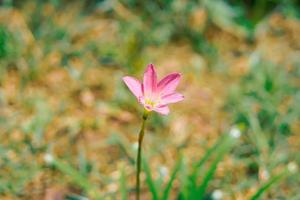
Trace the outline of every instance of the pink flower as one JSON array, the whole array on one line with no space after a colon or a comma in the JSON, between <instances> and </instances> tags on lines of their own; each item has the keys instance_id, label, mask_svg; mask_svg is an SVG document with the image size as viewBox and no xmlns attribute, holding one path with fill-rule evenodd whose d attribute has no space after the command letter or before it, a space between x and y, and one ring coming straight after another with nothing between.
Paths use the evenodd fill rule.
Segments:
<instances>
[{"instance_id":1,"label":"pink flower","mask_svg":"<svg viewBox=\"0 0 300 200\"><path fill-rule=\"evenodd\" d=\"M143 83L133 77L127 76L123 77L123 80L127 86L130 90L144 107L148 111L155 111L166 116L169 112L168 104L184 100L184 96L181 94L174 91L179 83L181 76L179 73L172 73L168 75L158 82L157 79L157 75L153 64L149 64L144 74Z\"/></svg>"}]
</instances>

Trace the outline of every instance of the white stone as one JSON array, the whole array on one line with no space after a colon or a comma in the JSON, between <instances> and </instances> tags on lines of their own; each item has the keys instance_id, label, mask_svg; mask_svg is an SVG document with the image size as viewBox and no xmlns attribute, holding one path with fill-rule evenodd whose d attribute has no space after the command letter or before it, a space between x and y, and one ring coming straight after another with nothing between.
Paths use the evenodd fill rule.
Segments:
<instances>
[{"instance_id":1,"label":"white stone","mask_svg":"<svg viewBox=\"0 0 300 200\"><path fill-rule=\"evenodd\" d=\"M241 136L241 132L239 128L235 127L232 127L229 132L230 136L232 136L234 138L239 138Z\"/></svg>"},{"instance_id":2,"label":"white stone","mask_svg":"<svg viewBox=\"0 0 300 200\"><path fill-rule=\"evenodd\" d=\"M159 170L161 175L164 177L168 176L169 172L169 169L165 166L161 166Z\"/></svg>"},{"instance_id":3,"label":"white stone","mask_svg":"<svg viewBox=\"0 0 300 200\"><path fill-rule=\"evenodd\" d=\"M44 155L44 160L47 164L51 164L54 160L54 158L52 154L48 153Z\"/></svg>"},{"instance_id":4,"label":"white stone","mask_svg":"<svg viewBox=\"0 0 300 200\"><path fill-rule=\"evenodd\" d=\"M138 149L138 142L136 142L132 144L132 148L137 151Z\"/></svg>"},{"instance_id":5,"label":"white stone","mask_svg":"<svg viewBox=\"0 0 300 200\"><path fill-rule=\"evenodd\" d=\"M298 166L295 162L292 162L288 163L288 167L287 165L288 170L292 173L294 173L298 171Z\"/></svg>"},{"instance_id":6,"label":"white stone","mask_svg":"<svg viewBox=\"0 0 300 200\"><path fill-rule=\"evenodd\" d=\"M220 190L214 190L212 194L212 199L217 200L221 200L223 197L223 192Z\"/></svg>"}]
</instances>

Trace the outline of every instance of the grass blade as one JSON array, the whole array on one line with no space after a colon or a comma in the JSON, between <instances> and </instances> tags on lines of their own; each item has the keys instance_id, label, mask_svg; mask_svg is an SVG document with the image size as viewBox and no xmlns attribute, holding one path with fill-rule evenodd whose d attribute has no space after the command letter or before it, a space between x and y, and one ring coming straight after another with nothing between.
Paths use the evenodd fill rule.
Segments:
<instances>
[{"instance_id":1,"label":"grass blade","mask_svg":"<svg viewBox=\"0 0 300 200\"><path fill-rule=\"evenodd\" d=\"M127 192L126 183L126 176L125 171L123 166L121 170L120 183L120 189L121 199L123 200L127 200L127 196L128 196Z\"/></svg>"},{"instance_id":2,"label":"grass blade","mask_svg":"<svg viewBox=\"0 0 300 200\"><path fill-rule=\"evenodd\" d=\"M231 149L232 139L231 137L226 135L226 137L222 139L224 139L224 142L225 143L221 144L220 148L217 148L218 151L217 152L216 158L214 159L207 172L206 172L202 182L199 187L197 187L196 195L196 199L202 199L208 186L209 182L213 177L219 163L223 158L226 153Z\"/></svg>"},{"instance_id":3,"label":"grass blade","mask_svg":"<svg viewBox=\"0 0 300 200\"><path fill-rule=\"evenodd\" d=\"M67 196L66 194L65 200L89 200L87 199L89 198L85 197L75 194L68 194Z\"/></svg>"},{"instance_id":4,"label":"grass blade","mask_svg":"<svg viewBox=\"0 0 300 200\"><path fill-rule=\"evenodd\" d=\"M151 171L147 160L144 155L142 162L143 162L143 166L146 176L146 182L152 195L152 199L154 200L158 200L159 199L158 192L156 188L155 184L152 178Z\"/></svg>"},{"instance_id":5,"label":"grass blade","mask_svg":"<svg viewBox=\"0 0 300 200\"><path fill-rule=\"evenodd\" d=\"M167 184L163 192L162 200L168 200L169 198L170 193L172 186L177 174L181 168L182 162L182 155L177 162L172 172L170 179Z\"/></svg>"},{"instance_id":6,"label":"grass blade","mask_svg":"<svg viewBox=\"0 0 300 200\"><path fill-rule=\"evenodd\" d=\"M188 165L185 159L186 158L181 159L183 160L179 174L180 183L181 183L180 191L178 199L179 200L191 199L189 197L189 195L191 192L190 188L191 190L190 183L191 183L188 171Z\"/></svg>"},{"instance_id":7,"label":"grass blade","mask_svg":"<svg viewBox=\"0 0 300 200\"><path fill-rule=\"evenodd\" d=\"M189 183L190 185L188 186L190 191L189 194L193 195L197 194L197 180L199 172L207 161L212 157L212 155L222 147L228 136L224 134L224 135L221 136L213 146L209 148L201 159L197 162L193 168L193 170L189 178L190 179Z\"/></svg>"},{"instance_id":8,"label":"grass blade","mask_svg":"<svg viewBox=\"0 0 300 200\"><path fill-rule=\"evenodd\" d=\"M75 169L72 166L65 163L55 158L51 164L58 169L58 170L72 178L73 182L84 189L84 191L85 191L95 199L101 199L94 186L90 184L86 177L81 174Z\"/></svg>"},{"instance_id":9,"label":"grass blade","mask_svg":"<svg viewBox=\"0 0 300 200\"><path fill-rule=\"evenodd\" d=\"M220 147L225 140L224 141L225 137L223 134L219 139L212 147L207 150L205 154L196 164L194 168L194 170L197 170L202 167L205 163L218 148L219 147Z\"/></svg>"},{"instance_id":10,"label":"grass blade","mask_svg":"<svg viewBox=\"0 0 300 200\"><path fill-rule=\"evenodd\" d=\"M259 188L256 192L250 199L252 200L256 200L260 198L262 194L268 190L271 186L275 184L288 175L288 170L285 170L279 174L278 175L273 177L267 182Z\"/></svg>"}]
</instances>

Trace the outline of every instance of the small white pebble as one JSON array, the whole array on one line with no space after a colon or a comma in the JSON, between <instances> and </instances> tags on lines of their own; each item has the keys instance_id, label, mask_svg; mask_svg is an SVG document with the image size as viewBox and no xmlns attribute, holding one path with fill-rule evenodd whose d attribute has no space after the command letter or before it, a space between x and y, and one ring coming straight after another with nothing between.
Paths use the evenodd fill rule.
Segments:
<instances>
[{"instance_id":1,"label":"small white pebble","mask_svg":"<svg viewBox=\"0 0 300 200\"><path fill-rule=\"evenodd\" d=\"M223 192L220 190L214 190L212 194L212 199L217 200L221 200L223 197Z\"/></svg>"},{"instance_id":2,"label":"small white pebble","mask_svg":"<svg viewBox=\"0 0 300 200\"><path fill-rule=\"evenodd\" d=\"M287 164L289 165L287 166L289 171L292 173L294 173L298 171L298 166L295 162L291 162Z\"/></svg>"},{"instance_id":3,"label":"small white pebble","mask_svg":"<svg viewBox=\"0 0 300 200\"><path fill-rule=\"evenodd\" d=\"M54 158L52 154L48 153L44 155L44 160L47 164L51 164L54 160Z\"/></svg>"},{"instance_id":4,"label":"small white pebble","mask_svg":"<svg viewBox=\"0 0 300 200\"><path fill-rule=\"evenodd\" d=\"M132 144L132 148L137 151L138 149L138 142L136 142Z\"/></svg>"},{"instance_id":5,"label":"small white pebble","mask_svg":"<svg viewBox=\"0 0 300 200\"><path fill-rule=\"evenodd\" d=\"M159 169L161 176L164 177L168 176L169 172L168 168L165 166L161 166Z\"/></svg>"},{"instance_id":6,"label":"small white pebble","mask_svg":"<svg viewBox=\"0 0 300 200\"><path fill-rule=\"evenodd\" d=\"M229 132L230 136L232 136L234 138L239 138L241 136L241 132L239 128L235 127L232 127Z\"/></svg>"}]
</instances>

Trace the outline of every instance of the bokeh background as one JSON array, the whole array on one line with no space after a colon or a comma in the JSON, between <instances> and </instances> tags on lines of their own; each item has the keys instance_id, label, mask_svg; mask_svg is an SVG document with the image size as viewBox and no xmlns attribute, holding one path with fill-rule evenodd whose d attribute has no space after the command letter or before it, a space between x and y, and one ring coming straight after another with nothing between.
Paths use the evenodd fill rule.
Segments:
<instances>
[{"instance_id":1,"label":"bokeh background","mask_svg":"<svg viewBox=\"0 0 300 200\"><path fill-rule=\"evenodd\" d=\"M143 110L121 80L124 75L136 76L141 79L147 63L155 63L160 77L175 71L182 73L183 77L178 90L186 96L185 101L172 105L170 116L163 116L153 113L148 123L144 143L144 172L142 176L142 199L164 200L171 199L187 200L204 199L279 199L300 200L299 190L300 178L297 170L299 163L300 131L300 4L298 0L144 0L90 0L86 1L48 0L43 1L25 0L1 0L0 6L0 199L62 200L107 199L134 199L136 142Z\"/></svg>"}]
</instances>

